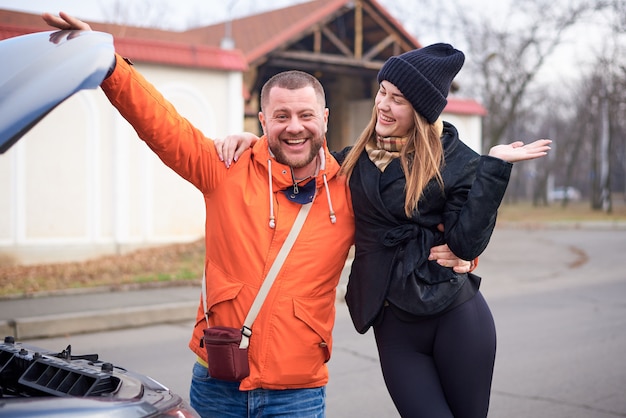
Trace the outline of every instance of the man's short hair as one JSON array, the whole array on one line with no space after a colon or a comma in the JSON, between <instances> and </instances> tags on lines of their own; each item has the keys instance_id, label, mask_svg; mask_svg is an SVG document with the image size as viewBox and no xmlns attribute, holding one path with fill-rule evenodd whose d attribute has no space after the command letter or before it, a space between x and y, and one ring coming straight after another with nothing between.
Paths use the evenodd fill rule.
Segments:
<instances>
[{"instance_id":1,"label":"man's short hair","mask_svg":"<svg viewBox=\"0 0 626 418\"><path fill-rule=\"evenodd\" d=\"M317 78L305 72L296 70L287 71L281 72L273 76L263 85L260 98L261 103L261 112L265 107L269 99L269 93L273 87L278 87L292 90L304 88L308 86L313 87L322 108L326 107L325 93L323 87Z\"/></svg>"}]
</instances>

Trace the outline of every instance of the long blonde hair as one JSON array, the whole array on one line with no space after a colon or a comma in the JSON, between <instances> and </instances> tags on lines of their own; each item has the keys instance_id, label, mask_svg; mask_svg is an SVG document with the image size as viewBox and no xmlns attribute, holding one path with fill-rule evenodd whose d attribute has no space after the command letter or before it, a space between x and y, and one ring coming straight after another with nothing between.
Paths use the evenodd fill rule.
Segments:
<instances>
[{"instance_id":1,"label":"long blonde hair","mask_svg":"<svg viewBox=\"0 0 626 418\"><path fill-rule=\"evenodd\" d=\"M400 151L400 161L406 179L404 208L406 216L410 218L418 207L418 203L426 186L431 179L436 178L439 184L443 189L443 180L441 174L441 170L443 163L443 148L441 140L441 136L443 129L443 123L440 118L432 124L414 110L414 127L409 133L407 141ZM342 164L341 173L350 177L362 152L364 152L366 144L376 138L377 107L374 105L371 119Z\"/></svg>"}]
</instances>

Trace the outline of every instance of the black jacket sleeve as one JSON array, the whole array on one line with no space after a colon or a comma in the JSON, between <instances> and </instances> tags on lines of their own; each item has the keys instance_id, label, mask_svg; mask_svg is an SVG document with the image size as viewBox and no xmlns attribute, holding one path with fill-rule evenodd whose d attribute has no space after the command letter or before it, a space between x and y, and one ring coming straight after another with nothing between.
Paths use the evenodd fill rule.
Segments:
<instances>
[{"instance_id":1,"label":"black jacket sleeve","mask_svg":"<svg viewBox=\"0 0 626 418\"><path fill-rule=\"evenodd\" d=\"M503 199L512 169L512 164L499 159L487 156L481 156L475 169L475 175L471 184L463 183L446 192L447 197L443 216L445 240L452 252L462 259L471 260L477 257L484 251L488 244L496 223L497 211Z\"/></svg>"}]
</instances>

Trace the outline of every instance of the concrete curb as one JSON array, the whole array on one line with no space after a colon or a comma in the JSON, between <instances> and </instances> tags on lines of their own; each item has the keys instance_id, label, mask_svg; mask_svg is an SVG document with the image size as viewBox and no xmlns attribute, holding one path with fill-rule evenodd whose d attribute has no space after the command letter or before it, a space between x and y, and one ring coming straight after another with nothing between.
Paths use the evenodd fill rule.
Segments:
<instances>
[{"instance_id":1,"label":"concrete curb","mask_svg":"<svg viewBox=\"0 0 626 418\"><path fill-rule=\"evenodd\" d=\"M146 326L161 323L167 323L189 321L195 318L198 306L197 302L178 302L136 307L119 308L96 311L89 311L49 315L42 317L28 317L5 320L0 321L0 335L6 336L10 335L19 340L55 337L74 334Z\"/></svg>"}]
</instances>

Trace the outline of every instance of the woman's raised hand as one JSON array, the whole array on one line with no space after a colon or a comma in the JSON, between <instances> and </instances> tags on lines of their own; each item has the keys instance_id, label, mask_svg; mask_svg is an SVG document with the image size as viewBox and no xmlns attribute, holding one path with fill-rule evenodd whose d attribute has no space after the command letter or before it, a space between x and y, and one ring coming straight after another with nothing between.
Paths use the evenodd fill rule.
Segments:
<instances>
[{"instance_id":1,"label":"woman's raised hand","mask_svg":"<svg viewBox=\"0 0 626 418\"><path fill-rule=\"evenodd\" d=\"M259 138L254 134L247 132L229 135L223 139L215 139L214 142L220 160L225 163L226 167L230 167L232 163L237 161L241 154L253 146Z\"/></svg>"},{"instance_id":2,"label":"woman's raised hand","mask_svg":"<svg viewBox=\"0 0 626 418\"><path fill-rule=\"evenodd\" d=\"M497 145L491 148L488 155L494 157L513 163L514 162L539 158L545 156L551 148L549 145L552 141L548 139L540 139L525 145L522 141L518 141L505 145Z\"/></svg>"}]
</instances>

